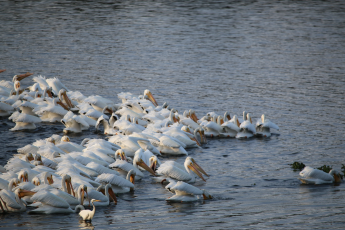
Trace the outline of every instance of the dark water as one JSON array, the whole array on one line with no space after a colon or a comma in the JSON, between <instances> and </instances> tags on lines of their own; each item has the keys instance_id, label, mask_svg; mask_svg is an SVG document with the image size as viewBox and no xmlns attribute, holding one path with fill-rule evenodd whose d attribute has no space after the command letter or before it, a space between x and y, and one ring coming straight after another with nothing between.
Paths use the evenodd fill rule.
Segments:
<instances>
[{"instance_id":1,"label":"dark water","mask_svg":"<svg viewBox=\"0 0 345 230\"><path fill-rule=\"evenodd\" d=\"M117 205L97 209L92 225L88 226L81 222L77 215L57 216L41 216L22 214L0 215L0 228L43 229L107 228L130 229L206 229L264 229L343 229L345 224L344 183L340 185L302 186L297 178L299 173L293 171L288 164L298 160L313 167L330 165L339 170L344 163L345 135L344 101L345 81L345 4L341 1L111 1L1 1L0 16L0 68L8 69L0 77L9 80L16 74L28 71L48 77L58 77L72 90L78 90L87 95L99 94L118 102L117 93L128 91L138 95L148 88L153 92L159 104L166 101L181 112L193 108L199 117L211 111L241 115L243 110L251 112L255 120L264 113L281 128L279 134L267 139L237 140L231 139L210 140L201 150L188 151L211 176L206 182L197 181L196 186L206 189L215 196L214 200L189 204L167 204L164 200L172 195L159 184L152 184L148 177L137 184L135 192L121 196ZM0 119L0 163L4 164L18 148L39 139L48 137L55 133L62 134L63 125L40 125L36 132L8 132L14 125L6 119ZM87 137L103 137L92 129L80 135L71 135L71 140L78 142ZM32 84L30 79L25 79L24 84ZM172 158L182 163L184 158Z\"/></svg>"}]
</instances>

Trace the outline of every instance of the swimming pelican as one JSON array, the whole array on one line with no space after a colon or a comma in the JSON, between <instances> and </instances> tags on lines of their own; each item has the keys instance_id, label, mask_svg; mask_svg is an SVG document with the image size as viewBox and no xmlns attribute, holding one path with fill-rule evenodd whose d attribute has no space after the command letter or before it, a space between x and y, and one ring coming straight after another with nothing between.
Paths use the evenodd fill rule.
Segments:
<instances>
[{"instance_id":1,"label":"swimming pelican","mask_svg":"<svg viewBox=\"0 0 345 230\"><path fill-rule=\"evenodd\" d=\"M153 179L156 181L161 182L165 180L170 177L170 178L175 179L180 181L184 181L190 183L194 183L196 180L195 174L201 178L202 180L206 181L203 177L201 173L202 173L207 176L208 176L206 172L198 165L192 157L187 157L185 161L183 166L173 161L169 161L165 162L158 168L157 173L159 175L163 175L161 176Z\"/></svg>"},{"instance_id":2,"label":"swimming pelican","mask_svg":"<svg viewBox=\"0 0 345 230\"><path fill-rule=\"evenodd\" d=\"M53 98L53 104L51 104L46 107L40 108L37 112L36 110L36 114L40 115L41 120L47 122L56 122L61 120L65 116L68 111L63 108L57 104L57 103L59 99L55 98L54 100Z\"/></svg>"},{"instance_id":3,"label":"swimming pelican","mask_svg":"<svg viewBox=\"0 0 345 230\"><path fill-rule=\"evenodd\" d=\"M171 155L188 155L188 152L183 148L187 146L186 145L178 140L178 139L171 137L167 135L164 135L159 138L160 141L155 143L158 145L157 148L161 153ZM156 142L151 142L154 143Z\"/></svg>"},{"instance_id":4,"label":"swimming pelican","mask_svg":"<svg viewBox=\"0 0 345 230\"><path fill-rule=\"evenodd\" d=\"M271 127L273 129L279 130L279 128L276 124L272 122L268 119L266 119L265 114L262 114L261 118L259 118L256 124L256 135L259 136L266 137L270 137L271 135L271 130L270 132Z\"/></svg>"},{"instance_id":5,"label":"swimming pelican","mask_svg":"<svg viewBox=\"0 0 345 230\"><path fill-rule=\"evenodd\" d=\"M1 102L0 103L0 116L8 116L12 114L15 110L16 109L11 106L11 105Z\"/></svg>"},{"instance_id":6,"label":"swimming pelican","mask_svg":"<svg viewBox=\"0 0 345 230\"><path fill-rule=\"evenodd\" d=\"M155 175L155 172L146 164L144 160L145 156L144 152L141 148L136 151L136 152L134 156L133 163L132 165L125 160L126 158L123 150L117 150L115 154L121 157L124 160L117 159L114 163L109 165L110 168L116 168L120 174L125 175L123 176L128 175L129 171L133 170L136 174L136 175L135 179L139 180L145 176L139 169L139 166L149 172L153 175Z\"/></svg>"},{"instance_id":7,"label":"swimming pelican","mask_svg":"<svg viewBox=\"0 0 345 230\"><path fill-rule=\"evenodd\" d=\"M110 184L106 184L104 187L104 185L100 185L97 189L97 190L92 189L88 191L88 194L89 198L98 200L100 201L93 205L97 206L108 206L110 202L110 198L115 202L113 203L117 204L117 199L115 193L114 193Z\"/></svg>"},{"instance_id":8,"label":"swimming pelican","mask_svg":"<svg viewBox=\"0 0 345 230\"><path fill-rule=\"evenodd\" d=\"M64 130L62 131L65 133L81 133L82 131L82 129L89 128L89 124L82 118L76 115L73 115L73 116L68 119L69 120L61 119L61 121L65 126Z\"/></svg>"},{"instance_id":9,"label":"swimming pelican","mask_svg":"<svg viewBox=\"0 0 345 230\"><path fill-rule=\"evenodd\" d=\"M254 124L252 124L251 114L249 113L247 113L246 116L247 120L243 121L240 126L240 131L237 133L236 138L249 138L254 136L256 132L256 130ZM245 115L245 112L244 113Z\"/></svg>"},{"instance_id":10,"label":"swimming pelican","mask_svg":"<svg viewBox=\"0 0 345 230\"><path fill-rule=\"evenodd\" d=\"M40 123L41 121L41 119L35 116L29 115L25 113L14 112L9 118L11 120L17 124L12 128L9 130L12 131L25 130L36 129L36 127L35 123Z\"/></svg>"},{"instance_id":11,"label":"swimming pelican","mask_svg":"<svg viewBox=\"0 0 345 230\"><path fill-rule=\"evenodd\" d=\"M130 170L127 175L127 177L125 180L123 177L112 174L109 174L105 173L98 176L95 181L100 183L107 184L111 184L113 190L116 194L120 193L124 193L128 192L134 188L134 180L135 174L134 170Z\"/></svg>"},{"instance_id":12,"label":"swimming pelican","mask_svg":"<svg viewBox=\"0 0 345 230\"><path fill-rule=\"evenodd\" d=\"M40 202L39 205L35 204L35 203L30 206L39 207L35 209L28 212L30 214L65 214L77 212L81 209L84 209L84 207L80 205L76 206L76 209L74 210L71 209L69 204L65 200L54 194L49 191L42 190L34 194L31 198L34 202Z\"/></svg>"},{"instance_id":13,"label":"swimming pelican","mask_svg":"<svg viewBox=\"0 0 345 230\"><path fill-rule=\"evenodd\" d=\"M332 169L329 173L324 172L324 171L312 168L313 167L306 166L300 173L301 178L297 178L304 184L320 184L335 183L339 183L341 182L341 178L339 173L335 170Z\"/></svg>"},{"instance_id":14,"label":"swimming pelican","mask_svg":"<svg viewBox=\"0 0 345 230\"><path fill-rule=\"evenodd\" d=\"M158 105L158 103L157 102L150 91L151 90L146 89L144 92L144 97L146 95L148 98L155 106L156 108Z\"/></svg>"},{"instance_id":15,"label":"swimming pelican","mask_svg":"<svg viewBox=\"0 0 345 230\"><path fill-rule=\"evenodd\" d=\"M223 128L225 132L225 136L226 135L229 137L236 137L237 134L240 130L240 124L238 120L237 115L234 115L232 119L225 122L221 125Z\"/></svg>"},{"instance_id":16,"label":"swimming pelican","mask_svg":"<svg viewBox=\"0 0 345 230\"><path fill-rule=\"evenodd\" d=\"M100 202L100 200L92 199L91 202L93 206L93 210L92 211L90 210L83 210L79 212L79 214L83 219L85 221L90 221L91 223L91 221L94 216L96 209L94 203L95 202Z\"/></svg>"},{"instance_id":17,"label":"swimming pelican","mask_svg":"<svg viewBox=\"0 0 345 230\"><path fill-rule=\"evenodd\" d=\"M22 197L24 196L34 194L30 191L29 191L18 188L19 189L16 189L14 193L8 190L2 190L0 191L0 195L1 199L0 200L1 206L5 207L6 208L8 212L21 212L26 211L26 207L24 203L21 198Z\"/></svg>"},{"instance_id":18,"label":"swimming pelican","mask_svg":"<svg viewBox=\"0 0 345 230\"><path fill-rule=\"evenodd\" d=\"M175 193L175 195L166 199L166 201L171 202L193 202L198 200L197 194L198 195L203 195L204 200L208 199L212 199L212 196L205 190L201 190L198 188L182 181L177 181L179 182L172 182L174 186L169 186L170 184L166 186L172 193Z\"/></svg>"},{"instance_id":19,"label":"swimming pelican","mask_svg":"<svg viewBox=\"0 0 345 230\"><path fill-rule=\"evenodd\" d=\"M95 126L96 130L98 130L100 125L102 124L104 128L104 134L107 135L112 135L117 134L115 133L119 130L115 130L110 124L106 116L105 115L101 115L98 119Z\"/></svg>"}]
</instances>

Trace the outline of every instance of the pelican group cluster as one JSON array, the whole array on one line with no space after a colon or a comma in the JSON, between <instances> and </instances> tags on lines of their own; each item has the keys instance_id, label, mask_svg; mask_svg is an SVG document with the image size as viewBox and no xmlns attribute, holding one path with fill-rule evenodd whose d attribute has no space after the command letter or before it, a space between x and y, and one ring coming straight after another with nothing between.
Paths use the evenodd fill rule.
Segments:
<instances>
[{"instance_id":1,"label":"pelican group cluster","mask_svg":"<svg viewBox=\"0 0 345 230\"><path fill-rule=\"evenodd\" d=\"M278 126L262 115L254 125L251 113L243 112L243 119L226 112L223 116L211 111L198 120L194 110L190 109L180 113L165 102L160 107L150 91L145 90L143 95L136 96L129 92L117 94L121 102L117 104L110 100L101 96L85 96L80 92L72 92L57 78L47 79L41 76L33 77L34 84L28 87L22 87L20 81L33 74L27 73L14 76L12 81L0 81L0 116L6 116L16 124L10 131L29 130L35 129L38 122L61 123L65 126L62 136L56 134L19 148L17 152L4 166L0 166L0 213L29 211L27 212L39 214L70 213L78 212L84 220L91 220L95 213L95 207L108 205L119 202L116 195L135 191L135 184L143 179L166 185L165 189L174 195L166 198L166 202L191 202L213 198L209 192L191 185L198 180L205 182L209 176L193 157L188 156L188 149L200 147L207 142L205 137L235 138L271 137L271 129L279 130ZM79 144L71 141L68 134L73 133L80 133L91 128L104 133L104 139L96 139L86 138ZM320 180L308 180L308 178L317 174L307 167L302 173L305 177L301 181L320 184ZM171 160L163 160L162 155L186 157L183 165ZM323 179L332 181L331 175L322 175ZM84 210L92 204L93 210Z\"/></svg>"}]
</instances>

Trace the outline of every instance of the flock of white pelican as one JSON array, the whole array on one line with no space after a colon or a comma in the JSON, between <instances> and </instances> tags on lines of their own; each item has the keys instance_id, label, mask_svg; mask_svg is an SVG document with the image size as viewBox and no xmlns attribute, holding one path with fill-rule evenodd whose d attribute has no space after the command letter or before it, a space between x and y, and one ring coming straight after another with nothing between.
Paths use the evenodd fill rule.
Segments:
<instances>
[{"instance_id":1,"label":"flock of white pelican","mask_svg":"<svg viewBox=\"0 0 345 230\"><path fill-rule=\"evenodd\" d=\"M116 194L125 193L135 190L135 182L145 177L151 178L153 182L167 184L165 188L174 195L167 199L167 202L191 202L203 199L211 199L212 195L207 191L190 185L199 179L206 181L204 177L209 175L196 162L194 158L188 156L187 150L191 148L200 148L206 141L206 137L243 138L271 136L271 129L279 130L278 126L262 115L254 125L250 113L243 112L243 118L232 116L227 112L222 116L211 111L199 120L193 110L185 111L182 115L165 103L160 107L149 90L145 90L143 95L137 96L130 93L119 93L118 97L122 102L118 104L101 96L85 96L80 92L73 92L56 78L47 79L41 76L33 77L34 85L23 88L20 81L33 74L28 73L14 76L12 81L0 81L0 116L6 116L16 124L10 131L35 129L39 122L62 123L65 127L63 131L65 136L56 135L36 141L17 150L18 154L14 155L5 166L0 166L0 213L25 211L29 207L29 213L46 214L78 212L84 220L91 220L95 213L95 206L107 206L112 202L117 203ZM66 134L73 133L81 133L91 127L101 131L102 126L106 139L94 139L86 138L79 144L72 142ZM171 160L163 162L158 158L162 155L187 156L183 165ZM93 204L93 211L85 210L85 206Z\"/></svg>"}]
</instances>

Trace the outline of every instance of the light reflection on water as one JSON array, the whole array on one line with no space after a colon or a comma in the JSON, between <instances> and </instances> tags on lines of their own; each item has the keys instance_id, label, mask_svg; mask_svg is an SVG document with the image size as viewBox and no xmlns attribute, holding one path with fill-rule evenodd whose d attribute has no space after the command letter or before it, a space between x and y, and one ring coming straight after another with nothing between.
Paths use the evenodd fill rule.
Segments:
<instances>
[{"instance_id":1,"label":"light reflection on water","mask_svg":"<svg viewBox=\"0 0 345 230\"><path fill-rule=\"evenodd\" d=\"M4 1L0 15L1 67L7 69L0 78L10 80L14 74L29 71L49 77L59 77L71 90L79 90L86 95L98 94L118 102L117 93L128 91L138 95L148 88L152 91L160 104L166 101L181 113L186 109L194 109L199 117L212 110L222 114L226 111L241 116L243 110L250 112L256 120L263 112L282 129L269 139L234 140L224 139L212 139L202 148L188 151L211 176L206 182L198 181L195 186L206 189L214 195L215 200L186 204L167 204L165 199L171 195L161 184L153 184L149 177L137 183L135 193L120 195L118 204L98 208L92 224L84 224L76 214L47 216L20 214L0 215L0 228L45 229L65 228L98 229L113 228L124 229L153 228L180 229L261 228L333 228L344 228L344 185L301 186L297 178L299 173L292 170L288 164L299 161L314 167L330 165L339 170L343 161L345 120L343 114L344 101L345 25L345 6L342 2L314 1L312 5L308 2L234 1L192 1L96 2ZM56 133L62 135L63 124L52 125L43 124L34 132L7 132L14 125L6 119L0 119L0 163L4 164L18 148ZM79 143L85 137L104 138L92 129L80 135L71 135L71 140ZM181 163L184 158L171 158ZM31 80L24 80L24 84L31 85Z\"/></svg>"}]
</instances>

